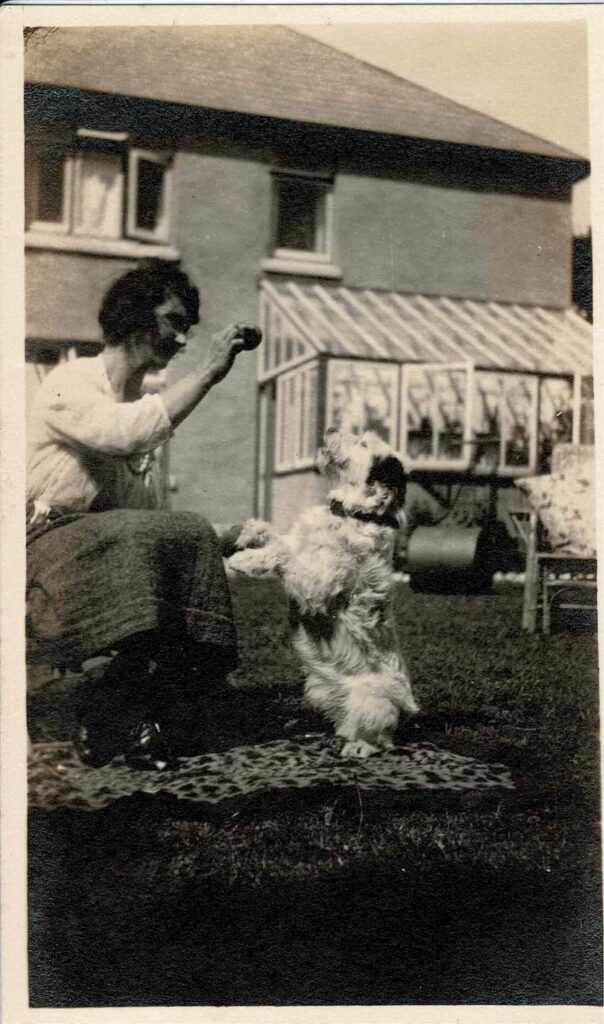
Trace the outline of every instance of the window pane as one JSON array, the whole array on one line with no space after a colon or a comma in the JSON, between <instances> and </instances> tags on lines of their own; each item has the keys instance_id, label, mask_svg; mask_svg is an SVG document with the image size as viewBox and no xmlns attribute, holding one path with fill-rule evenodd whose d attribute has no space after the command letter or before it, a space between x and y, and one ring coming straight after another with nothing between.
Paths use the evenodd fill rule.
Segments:
<instances>
[{"instance_id":1,"label":"window pane","mask_svg":"<svg viewBox=\"0 0 604 1024\"><path fill-rule=\"evenodd\" d=\"M306 406L307 396L307 380L305 372L303 370L299 375L299 428L296 449L296 456L297 460L304 458L304 442L306 427L306 422L307 410Z\"/></svg>"},{"instance_id":2,"label":"window pane","mask_svg":"<svg viewBox=\"0 0 604 1024\"><path fill-rule=\"evenodd\" d=\"M40 151L35 158L37 165L37 194L35 198L36 211L35 216L36 220L52 223L61 223L63 219L64 173L65 154L54 151Z\"/></svg>"},{"instance_id":3,"label":"window pane","mask_svg":"<svg viewBox=\"0 0 604 1024\"><path fill-rule=\"evenodd\" d=\"M367 362L350 362L339 360L330 362L329 374L328 417L327 427L331 426L349 433L360 435L367 430L373 431L388 443L394 444L394 415L397 369L391 365Z\"/></svg>"},{"instance_id":4,"label":"window pane","mask_svg":"<svg viewBox=\"0 0 604 1024\"><path fill-rule=\"evenodd\" d=\"M166 167L161 163L140 158L137 163L136 227L146 231L155 232L158 228L163 217L164 205L164 181Z\"/></svg>"},{"instance_id":5,"label":"window pane","mask_svg":"<svg viewBox=\"0 0 604 1024\"><path fill-rule=\"evenodd\" d=\"M477 471L488 473L495 473L499 467L501 446L501 430L500 403L503 391L503 383L501 377L496 374L484 372L475 374L475 392L473 406L473 419L472 432L476 443L475 448L473 468Z\"/></svg>"},{"instance_id":6,"label":"window pane","mask_svg":"<svg viewBox=\"0 0 604 1024\"><path fill-rule=\"evenodd\" d=\"M122 233L122 207L123 185L122 160L120 156L100 153L84 153L79 158L79 173L76 180L74 227L76 233L99 237L119 238Z\"/></svg>"},{"instance_id":7,"label":"window pane","mask_svg":"<svg viewBox=\"0 0 604 1024\"><path fill-rule=\"evenodd\" d=\"M324 251L324 230L320 231L322 238L318 239L318 204L321 193L314 184L306 181L281 180L278 184L277 235L276 243L277 247L305 251Z\"/></svg>"},{"instance_id":8,"label":"window pane","mask_svg":"<svg viewBox=\"0 0 604 1024\"><path fill-rule=\"evenodd\" d=\"M318 371L316 365L307 370L307 408L306 435L303 454L307 458L312 458L316 455L318 404Z\"/></svg>"},{"instance_id":9,"label":"window pane","mask_svg":"<svg viewBox=\"0 0 604 1024\"><path fill-rule=\"evenodd\" d=\"M595 445L594 401L593 377L589 376L583 376L581 380L581 404L579 440L581 444Z\"/></svg>"},{"instance_id":10,"label":"window pane","mask_svg":"<svg viewBox=\"0 0 604 1024\"><path fill-rule=\"evenodd\" d=\"M407 454L412 459L420 459L431 458L433 454L434 434L433 414L434 400L433 381L429 372L420 367L414 367L409 369L406 379L406 407L407 411L405 428L407 436Z\"/></svg>"},{"instance_id":11,"label":"window pane","mask_svg":"<svg viewBox=\"0 0 604 1024\"><path fill-rule=\"evenodd\" d=\"M544 378L540 383L539 426L539 467L542 472L548 472L551 468L551 455L556 444L571 442L573 433L573 389L570 381L559 378Z\"/></svg>"},{"instance_id":12,"label":"window pane","mask_svg":"<svg viewBox=\"0 0 604 1024\"><path fill-rule=\"evenodd\" d=\"M297 384L297 375L293 375L280 382L281 394L281 414L280 463L289 466L295 462L298 431L299 426L298 419Z\"/></svg>"},{"instance_id":13,"label":"window pane","mask_svg":"<svg viewBox=\"0 0 604 1024\"><path fill-rule=\"evenodd\" d=\"M504 399L502 405L502 426L505 440L504 451L504 464L508 467L528 467L530 463L530 447L532 427L532 414L534 402L533 395L528 380L522 377L513 377L507 376L505 380L504 389Z\"/></svg>"},{"instance_id":14,"label":"window pane","mask_svg":"<svg viewBox=\"0 0 604 1024\"><path fill-rule=\"evenodd\" d=\"M406 418L406 455L412 460L451 464L467 462L468 452L465 443L465 430L467 407L468 373L465 368L449 366L418 366L406 367L404 378Z\"/></svg>"},{"instance_id":15,"label":"window pane","mask_svg":"<svg viewBox=\"0 0 604 1024\"><path fill-rule=\"evenodd\" d=\"M460 461L465 455L463 442L466 407L467 374L462 370L443 370L435 373L434 380L436 399L435 413L438 426L437 447L436 455L438 459Z\"/></svg>"}]
</instances>

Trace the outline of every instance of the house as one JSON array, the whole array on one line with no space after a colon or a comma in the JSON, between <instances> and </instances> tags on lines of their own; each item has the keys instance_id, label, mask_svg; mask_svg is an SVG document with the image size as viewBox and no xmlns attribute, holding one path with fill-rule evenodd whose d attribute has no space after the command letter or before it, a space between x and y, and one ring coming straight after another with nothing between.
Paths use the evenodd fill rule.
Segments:
<instances>
[{"instance_id":1,"label":"house","mask_svg":"<svg viewBox=\"0 0 604 1024\"><path fill-rule=\"evenodd\" d=\"M55 359L96 351L101 343L96 314L106 285L142 257L180 260L202 291L201 334L206 336L233 320L260 320L266 337L257 357L241 356L231 373L180 428L169 449L173 507L198 510L216 522L233 522L256 512L283 526L305 505L321 497L323 484L313 468L316 447L325 425L375 429L399 450L414 479L411 498L449 509L462 490L471 504L486 500L504 515L516 476L546 469L556 440L593 440L591 326L571 305L572 266L571 188L590 171L586 161L555 145L514 129L289 29L273 27L67 28L31 36L26 51L27 218L26 228L27 354L30 388ZM175 370L180 373L196 363L200 348L191 342Z\"/></svg>"}]
</instances>

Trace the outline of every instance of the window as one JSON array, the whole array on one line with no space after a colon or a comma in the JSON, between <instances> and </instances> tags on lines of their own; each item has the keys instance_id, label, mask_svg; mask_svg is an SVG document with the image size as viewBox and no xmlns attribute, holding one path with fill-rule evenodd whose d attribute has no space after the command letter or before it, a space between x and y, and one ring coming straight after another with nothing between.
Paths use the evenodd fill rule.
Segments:
<instances>
[{"instance_id":1,"label":"window","mask_svg":"<svg viewBox=\"0 0 604 1024\"><path fill-rule=\"evenodd\" d=\"M553 450L557 444L571 442L573 435L573 387L569 379L557 377L541 378L539 385L539 469L543 472L549 472L551 468L551 458Z\"/></svg>"},{"instance_id":2,"label":"window","mask_svg":"<svg viewBox=\"0 0 604 1024\"><path fill-rule=\"evenodd\" d=\"M283 374L277 381L276 448L276 470L281 471L313 467L317 449L318 411L318 366L315 361Z\"/></svg>"},{"instance_id":3,"label":"window","mask_svg":"<svg viewBox=\"0 0 604 1024\"><path fill-rule=\"evenodd\" d=\"M595 445L594 399L594 392L593 377L589 375L581 375L578 379L578 417L577 442L581 444L590 445Z\"/></svg>"},{"instance_id":4,"label":"window","mask_svg":"<svg viewBox=\"0 0 604 1024\"><path fill-rule=\"evenodd\" d=\"M70 141L61 146L40 144L28 146L26 156L26 229L34 233L69 235L82 239L116 240L127 238L153 243L168 241L170 228L169 218L171 166L171 156L128 147L126 134L117 132L97 132L81 128Z\"/></svg>"},{"instance_id":5,"label":"window","mask_svg":"<svg viewBox=\"0 0 604 1024\"><path fill-rule=\"evenodd\" d=\"M258 370L260 379L265 379L298 363L303 362L316 354L316 350L274 303L268 300L265 288L260 292L260 321L264 340L259 350Z\"/></svg>"},{"instance_id":6,"label":"window","mask_svg":"<svg viewBox=\"0 0 604 1024\"><path fill-rule=\"evenodd\" d=\"M373 431L387 443L395 446L397 396L399 372L396 364L365 361L332 360L329 364L327 393L326 426L359 435L368 430Z\"/></svg>"},{"instance_id":7,"label":"window","mask_svg":"<svg viewBox=\"0 0 604 1024\"><path fill-rule=\"evenodd\" d=\"M26 227L32 230L65 233L69 231L71 216L71 183L73 167L72 161L68 161L63 149L47 148L40 150L29 149L26 156L25 175L25 193Z\"/></svg>"},{"instance_id":8,"label":"window","mask_svg":"<svg viewBox=\"0 0 604 1024\"><path fill-rule=\"evenodd\" d=\"M470 397L472 384L473 368L465 364L411 364L403 366L402 398L402 436L401 451L404 459L413 468L424 469L461 470L469 465L471 446Z\"/></svg>"},{"instance_id":9,"label":"window","mask_svg":"<svg viewBox=\"0 0 604 1024\"><path fill-rule=\"evenodd\" d=\"M109 153L79 153L74 159L72 226L72 232L76 235L116 239L122 236L123 185L124 187L121 156Z\"/></svg>"},{"instance_id":10,"label":"window","mask_svg":"<svg viewBox=\"0 0 604 1024\"><path fill-rule=\"evenodd\" d=\"M537 452L537 405L538 379L528 375L482 371L476 374L472 417L475 448L472 470L477 473L496 473L500 475L527 475L536 470Z\"/></svg>"},{"instance_id":11,"label":"window","mask_svg":"<svg viewBox=\"0 0 604 1024\"><path fill-rule=\"evenodd\" d=\"M328 261L331 257L331 182L327 179L320 179L307 174L281 173L274 176L275 201L274 256L287 259L307 259Z\"/></svg>"},{"instance_id":12,"label":"window","mask_svg":"<svg viewBox=\"0 0 604 1024\"><path fill-rule=\"evenodd\" d=\"M129 154L129 194L127 228L129 237L138 238L148 241L167 241L169 236L169 216L171 176L169 170L171 159L167 156L133 148Z\"/></svg>"}]
</instances>

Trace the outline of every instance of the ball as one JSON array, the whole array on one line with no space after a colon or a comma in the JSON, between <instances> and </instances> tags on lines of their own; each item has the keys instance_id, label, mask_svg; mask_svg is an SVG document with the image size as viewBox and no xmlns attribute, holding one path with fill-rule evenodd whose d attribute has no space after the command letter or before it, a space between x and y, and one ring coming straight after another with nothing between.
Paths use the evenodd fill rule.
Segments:
<instances>
[{"instance_id":1,"label":"ball","mask_svg":"<svg viewBox=\"0 0 604 1024\"><path fill-rule=\"evenodd\" d=\"M262 333L258 327L245 327L242 331L243 348L247 350L252 350L259 346L262 340Z\"/></svg>"}]
</instances>

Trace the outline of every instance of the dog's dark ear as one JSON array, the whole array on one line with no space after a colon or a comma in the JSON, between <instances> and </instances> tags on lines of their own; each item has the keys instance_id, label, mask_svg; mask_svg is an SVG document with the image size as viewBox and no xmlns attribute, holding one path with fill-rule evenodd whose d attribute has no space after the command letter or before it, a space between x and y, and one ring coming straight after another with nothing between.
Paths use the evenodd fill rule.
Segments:
<instances>
[{"instance_id":1,"label":"dog's dark ear","mask_svg":"<svg viewBox=\"0 0 604 1024\"><path fill-rule=\"evenodd\" d=\"M390 455L383 458L375 458L366 482L370 486L375 483L382 485L392 492L392 500L389 507L391 511L397 511L403 506L405 498L407 477L402 464L396 456Z\"/></svg>"}]
</instances>

